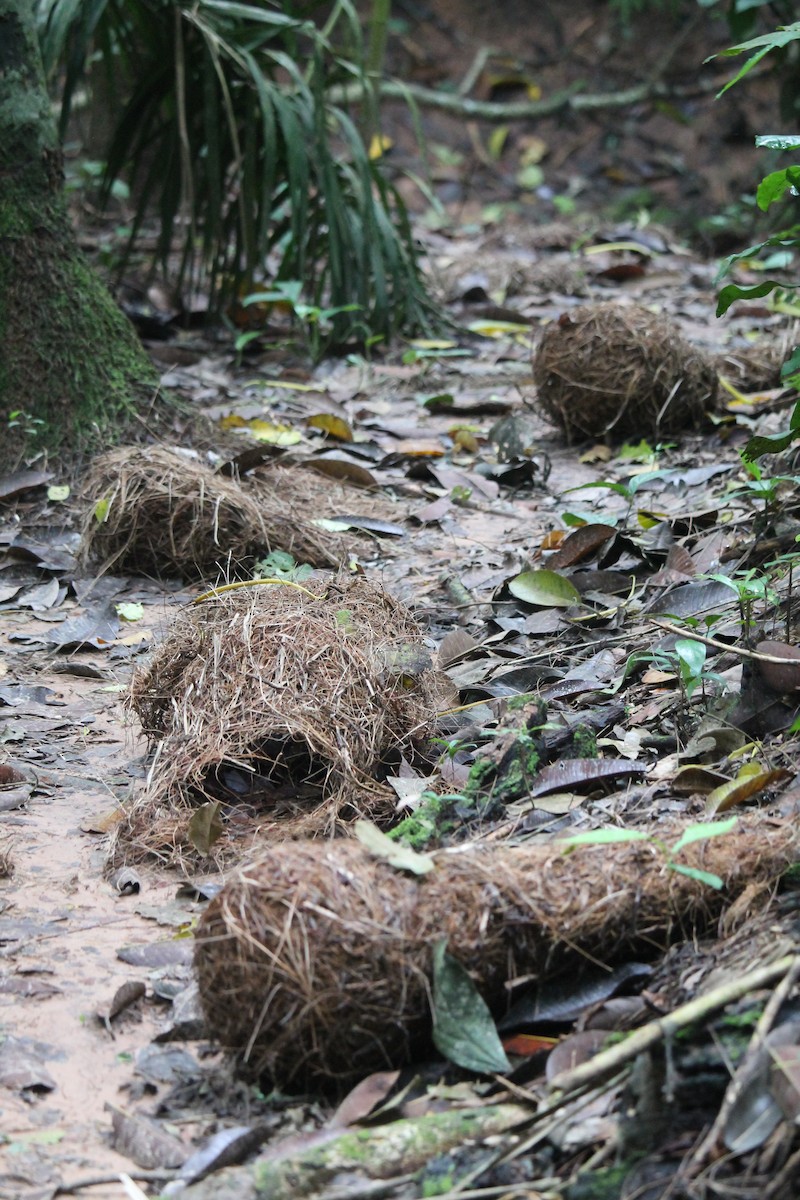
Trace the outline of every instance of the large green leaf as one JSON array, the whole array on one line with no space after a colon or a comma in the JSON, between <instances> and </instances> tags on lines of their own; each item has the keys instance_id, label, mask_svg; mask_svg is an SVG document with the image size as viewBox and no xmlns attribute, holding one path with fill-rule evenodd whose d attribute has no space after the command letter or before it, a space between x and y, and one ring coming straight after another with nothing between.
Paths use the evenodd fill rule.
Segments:
<instances>
[{"instance_id":1,"label":"large green leaf","mask_svg":"<svg viewBox=\"0 0 800 1200\"><path fill-rule=\"evenodd\" d=\"M728 285L719 291L716 317L722 316L737 299L749 300L764 297L777 288L786 287L786 285L774 280L766 280L759 284L749 287L743 287L733 284Z\"/></svg>"},{"instance_id":2,"label":"large green leaf","mask_svg":"<svg viewBox=\"0 0 800 1200\"><path fill-rule=\"evenodd\" d=\"M755 140L755 146L779 150L791 150L800 149L800 137L797 135L756 135Z\"/></svg>"},{"instance_id":3,"label":"large green leaf","mask_svg":"<svg viewBox=\"0 0 800 1200\"><path fill-rule=\"evenodd\" d=\"M800 184L800 167L791 166L781 170L770 173L761 180L757 190L757 202L760 209L766 212L770 205L783 197L787 191L796 190Z\"/></svg>"},{"instance_id":4,"label":"large green leaf","mask_svg":"<svg viewBox=\"0 0 800 1200\"><path fill-rule=\"evenodd\" d=\"M446 942L441 942L434 948L433 965L433 1034L435 1046L448 1060L467 1070L483 1073L508 1072L511 1068L501 1043L489 1009L478 992L469 974L461 964L446 952Z\"/></svg>"},{"instance_id":5,"label":"large green leaf","mask_svg":"<svg viewBox=\"0 0 800 1200\"><path fill-rule=\"evenodd\" d=\"M568 607L581 603L580 594L572 583L564 576L552 570L543 569L521 573L508 582L508 588L512 595L526 603L549 607Z\"/></svg>"}]
</instances>

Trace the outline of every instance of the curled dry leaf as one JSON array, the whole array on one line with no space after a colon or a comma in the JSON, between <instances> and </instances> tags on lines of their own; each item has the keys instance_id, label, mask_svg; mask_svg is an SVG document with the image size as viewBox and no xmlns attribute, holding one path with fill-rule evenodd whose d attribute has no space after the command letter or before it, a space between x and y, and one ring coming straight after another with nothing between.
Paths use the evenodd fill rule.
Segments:
<instances>
[{"instance_id":1,"label":"curled dry leaf","mask_svg":"<svg viewBox=\"0 0 800 1200\"><path fill-rule=\"evenodd\" d=\"M800 647L776 640L763 640L756 645L756 653L786 660L784 664L757 660L759 674L766 685L775 692L784 693L800 690Z\"/></svg>"},{"instance_id":2,"label":"curled dry leaf","mask_svg":"<svg viewBox=\"0 0 800 1200\"><path fill-rule=\"evenodd\" d=\"M139 980L128 980L117 989L109 1005L105 1008L97 1011L97 1018L111 1033L111 1022L125 1010L146 995L146 986L144 982Z\"/></svg>"},{"instance_id":3,"label":"curled dry leaf","mask_svg":"<svg viewBox=\"0 0 800 1200\"><path fill-rule=\"evenodd\" d=\"M570 533L549 561L550 569L559 570L573 565L586 559L615 535L617 531L612 525L598 523L583 525Z\"/></svg>"}]
</instances>

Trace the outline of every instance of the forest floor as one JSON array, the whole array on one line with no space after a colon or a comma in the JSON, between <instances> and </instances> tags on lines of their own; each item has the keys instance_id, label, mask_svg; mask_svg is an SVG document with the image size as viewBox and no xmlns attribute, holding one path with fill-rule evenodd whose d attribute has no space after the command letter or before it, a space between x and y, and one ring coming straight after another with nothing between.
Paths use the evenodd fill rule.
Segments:
<instances>
[{"instance_id":1,"label":"forest floor","mask_svg":"<svg viewBox=\"0 0 800 1200\"><path fill-rule=\"evenodd\" d=\"M665 861L662 872L708 869L706 846L725 887L689 880L708 895L705 916L639 936L637 953L608 950L592 974L552 971L559 995L540 990L537 1009L502 1033L514 1071L481 1078L430 1056L397 1078L381 1074L340 1109L330 1094L268 1095L235 1077L192 1004L192 929L227 868L214 853L119 855L109 869L108 846L145 785L149 749L125 703L132 675L205 585L155 581L128 568L99 572L79 558L80 486L52 464L1 484L0 833L7 871L0 884L0 1195L6 1200L157 1195L199 1147L208 1150L188 1196L256 1196L252 1166L215 1171L259 1149L287 1171L269 1195L587 1197L796 1196L798 1178L797 894L773 872L744 878L735 865L763 837L765 862L796 825L800 790L794 668L758 661L758 642L784 658L797 636L793 583L797 482L791 454L762 458L763 481L745 469L739 453L751 436L786 430L795 398L781 389L779 366L796 337L792 305L740 304L716 321L716 264L655 222L537 210L508 175L501 197L485 187L491 159L477 155L483 190L451 161L450 226L422 213L431 274L459 326L451 339L311 365L285 337L255 345L242 364L225 343L186 332L150 347L167 387L188 402L166 441L187 449L198 412L221 431L216 466L230 456L231 424L266 448L267 460L314 470L325 514L340 519L319 536L349 536L361 571L407 606L418 620L442 696L436 742L382 771L395 781L399 820L433 792L463 795L475 760L492 759L496 774L480 811L451 813L448 838L433 823L428 844L474 837L525 847L610 828L647 834L737 817L736 828L704 843L699 859ZM537 408L530 347L566 310L606 301L662 312L728 383L702 428L566 439ZM593 1059L612 1033L641 1025L653 1033L649 1047L567 1091L551 1092L549 1080ZM402 1122L429 1128L442 1112L486 1114L475 1137L452 1131L424 1154L379 1139ZM531 735L544 767L571 762L560 782L502 788L505 771ZM360 1162L337 1142L344 1128L373 1128L374 1146ZM567 759L547 733L581 725L586 756ZM241 859L258 847L258 825L244 824L232 857ZM595 846L598 876L614 879L616 846ZM734 169L724 177L728 194L743 186ZM574 167L584 152L574 136L568 158ZM681 1007L700 996L708 1002L702 1014ZM232 1128L223 1150L211 1139Z\"/></svg>"}]
</instances>

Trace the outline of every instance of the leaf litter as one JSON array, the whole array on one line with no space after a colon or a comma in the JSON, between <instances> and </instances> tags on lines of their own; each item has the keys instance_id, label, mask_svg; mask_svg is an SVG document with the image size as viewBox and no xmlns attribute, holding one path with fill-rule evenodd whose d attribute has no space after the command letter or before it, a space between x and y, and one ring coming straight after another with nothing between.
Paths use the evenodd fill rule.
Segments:
<instances>
[{"instance_id":1,"label":"leaf litter","mask_svg":"<svg viewBox=\"0 0 800 1200\"><path fill-rule=\"evenodd\" d=\"M792 1161L796 1095L796 884L796 603L788 561L796 531L792 482L759 491L737 457L754 421L766 436L782 428L780 405L724 406L705 434L670 433L671 445L638 430L634 449L612 442L594 463L565 445L534 409L528 337L487 326L457 340L464 354L323 364L314 393L267 389L253 402L254 363L241 376L220 361L231 410L298 431L292 445L231 470L162 448L135 451L159 500L143 535L128 528L114 546L82 551L127 572L111 590L76 557L79 508L95 533L109 475L85 477L80 495L48 500L43 474L6 483L4 503L18 525L1 561L6 630L0 736L11 771L0 792L1 850L8 860L0 928L9 980L51 971L52 988L0 989L11 1073L2 1092L10 1130L1 1186L16 1197L144 1162L160 1188L205 1145L204 1173L232 1161L210 1141L221 1127L245 1157L264 1141L274 1179L303 1167L308 1194L323 1193L335 1170L385 1176L388 1155L409 1174L386 1194L416 1196L431 1168L408 1150L407 1127L447 1113L434 1143L460 1184L489 1188L510 1179L565 1190L591 1161L621 1152L630 1189L659 1151L670 1175L706 1196L712 1180L749 1179L752 1196ZM222 590L277 550L286 554L269 589L290 619L278 642L299 652L314 702L300 738L283 674L255 672L252 641L216 650L215 686L249 682L241 712L252 714L256 694L269 695L282 725L226 742L204 775L197 728L220 730L232 696L196 704L201 675L154 688L154 664L186 621L202 636L210 610L247 620L254 589ZM687 282L686 261L662 254L662 288L640 293L676 312L683 335L717 360L744 361L744 330L783 336L774 317L734 315L726 333L696 320L713 309L711 287ZM342 1085L391 1068L405 1097L374 1139L367 1166L353 1158L344 1132L310 1144ZM335 601L318 640L305 633L303 588L331 588L332 575L296 578L298 568L339 566L385 598L363 624L370 635L363 680L353 664L362 619L352 598ZM288 832L252 793L252 750L284 770L270 788L317 788L299 828ZM369 704L410 703L424 679L427 709L377 747L363 729ZM278 841L331 828L330 796L344 833L373 793L381 804L372 852L348 840ZM571 306L534 289L513 298L532 327L609 294L585 274ZM331 629L350 655L330 675L355 694L353 711L328 708L311 660L331 644ZM117 867L134 859L149 897L140 914L106 882L108 831L114 828ZM133 1074L134 1056L167 1030L188 1031L195 1054ZM178 1017L195 931L205 1032ZM123 724L123 701L135 670L146 733L167 744L154 768L137 722ZM268 526L263 501L253 507L259 476L278 502L301 479L300 495ZM392 613L403 611L399 655L374 657ZM179 805L204 818L177 834L173 797L188 785ZM19 1050L20 1036L58 1045L62 1059ZM175 863L204 886L175 900ZM216 1195L229 1175L212 1173L186 1195ZM511 1039L502 1018L516 1011L532 1047ZM623 309L643 286L641 276L616 282ZM224 493L237 497L233 533L219 521ZM643 1049L616 1047L620 1024L641 1034ZM211 497L179 527L173 505ZM304 1102L268 1090L275 1083L312 1089ZM138 574L198 578L201 586L149 582ZM160 914L174 936L157 942L148 923ZM540 1032L564 1046L548 1068ZM56 1145L35 1140L52 1123L65 1133ZM554 985L562 997L556 1018L543 1016ZM142 801L160 786L158 820ZM713 837L714 813L737 823ZM481 1112L473 1145L463 1120ZM134 839L118 832L147 813ZM398 795L389 780L421 780ZM278 798L297 817L298 794ZM257 532L240 540L244 512ZM493 433L499 416L518 425Z\"/></svg>"}]
</instances>

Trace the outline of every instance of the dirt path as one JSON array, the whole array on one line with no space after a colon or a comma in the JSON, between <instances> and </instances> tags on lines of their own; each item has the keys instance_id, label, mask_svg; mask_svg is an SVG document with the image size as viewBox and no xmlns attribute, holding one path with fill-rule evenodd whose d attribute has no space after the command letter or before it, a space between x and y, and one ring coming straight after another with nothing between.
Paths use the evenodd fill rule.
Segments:
<instances>
[{"instance_id":1,"label":"dirt path","mask_svg":"<svg viewBox=\"0 0 800 1200\"><path fill-rule=\"evenodd\" d=\"M274 361L237 368L227 359L205 357L189 346L191 365L171 369L166 382L204 405L211 417L268 415L300 430L299 458L328 454L369 469L403 511L405 537L376 539L363 554L364 570L417 610L434 651L446 631L464 629L480 644L461 683L470 695L503 696L496 679L511 668L545 667L557 675L603 651L618 674L634 643L623 602L601 596L599 624L569 625L520 607L502 588L511 577L542 558L544 538L574 510L595 521L636 522L636 507L655 512L696 552L700 570L712 570L754 511L727 486L740 470L737 449L750 430L725 425L651 449L665 475L633 501L610 488L570 491L581 485L629 480L641 466L596 446L582 459L530 410L530 333L581 299L636 300L671 311L685 332L708 350L725 349L735 361L753 337L778 344L790 322L766 309L745 310L722 326L713 322L712 269L652 234L640 254L588 246L579 251L540 246L525 229L476 239L433 239L434 268L462 321L483 320L485 333L462 337L459 358L428 351L376 361L325 363L296 391L297 367L276 385ZM0 1195L5 1200L46 1200L75 1183L136 1170L130 1154L112 1149L109 1104L161 1120L161 1134L176 1138L186 1155L219 1121L212 1105L182 1110L159 1107L176 1082L202 1080L204 1044L152 1044L172 1020L169 1000L188 984L189 928L198 908L190 898L176 898L178 877L155 866L141 871L139 894L120 895L103 870L113 810L143 778L142 747L123 720L122 699L134 664L192 590L177 592L133 579L103 580L91 591L57 531L61 513L34 493L10 511L3 568L0 584L7 585L0 671L0 732L5 760L26 776L18 806L0 812L0 831L13 859L14 875L0 884L0 1049ZM492 429L501 414L522 420L533 456L523 457L527 478L498 484ZM674 680L664 691L641 685L620 719L670 738ZM95 648L62 650L53 645L69 623L86 616L112 622ZM305 425L308 416L332 412L350 421L356 440L333 447ZM562 816L590 828L621 812L614 797L599 796ZM513 308L523 328L508 330L463 296L475 288ZM111 1018L109 1006L121 985L144 984L145 995ZM655 768L647 803L678 765L666 756ZM141 620L121 622L114 607L121 600L143 604ZM119 1180L86 1189L89 1196L115 1200L124 1194ZM687 802L662 793L654 811L687 811ZM30 588L59 584L31 615ZM117 953L125 946L145 946L143 962L123 962ZM627 541L620 561L625 570L643 569ZM764 429L781 427L785 411L757 417ZM692 513L706 514L698 532L680 533ZM553 270L579 291L553 293ZM635 633L644 646L655 641L652 627L639 623ZM18 545L29 533L38 550L24 555ZM474 436L475 446L455 442L459 428ZM449 588L453 580L468 592L466 602ZM626 732L618 726L608 733L621 745ZM444 408L425 401L449 395Z\"/></svg>"},{"instance_id":2,"label":"dirt path","mask_svg":"<svg viewBox=\"0 0 800 1200\"><path fill-rule=\"evenodd\" d=\"M132 664L123 657L110 666L108 652L77 651L66 661L47 652L18 650L5 657L4 688L15 685L53 688L47 706L20 698L17 709L2 709L9 764L19 763L34 782L31 798L21 809L3 813L2 828L14 866L14 875L0 890L2 965L0 988L0 1024L5 1040L0 1048L0 1078L3 1139L0 1194L6 1198L52 1196L54 1185L133 1169L129 1160L113 1151L109 1143L110 1119L105 1105L125 1103L136 1080L133 1069L135 1054L159 1032L168 1006L153 1000L149 967L125 964L116 954L123 946L146 945L171 933L135 911L143 902L155 909L174 898L176 881L146 872L139 895L121 895L103 873L106 850L102 827L111 828L117 802L128 793L139 753L133 730L124 726L121 702ZM151 985L150 1000L138 1001L106 1027L96 1014L105 1014L120 987L144 979ZM54 626L27 616L14 626L12 637L46 638ZM164 601L149 593L146 619L137 628L150 633L163 621ZM92 1196L120 1197L121 1184L92 1189ZM81 678L54 668L96 670L98 679Z\"/></svg>"}]
</instances>

